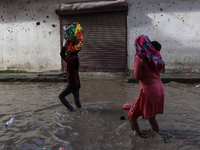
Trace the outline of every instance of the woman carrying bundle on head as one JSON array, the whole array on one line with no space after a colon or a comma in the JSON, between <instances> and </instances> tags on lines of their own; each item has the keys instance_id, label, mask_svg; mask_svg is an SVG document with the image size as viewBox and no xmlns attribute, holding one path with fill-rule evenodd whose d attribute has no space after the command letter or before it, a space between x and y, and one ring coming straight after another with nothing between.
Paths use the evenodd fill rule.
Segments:
<instances>
[{"instance_id":1,"label":"woman carrying bundle on head","mask_svg":"<svg viewBox=\"0 0 200 150\"><path fill-rule=\"evenodd\" d=\"M72 93L74 97L74 101L77 109L81 110L82 106L79 99L79 92L80 86L79 71L78 73L79 67L79 63L78 52L82 49L83 41L82 28L78 22L73 23L73 24L66 26L63 27L64 31L64 40L62 49L60 53L60 54L62 58L67 64L67 78L68 84L58 96L61 102L66 106L69 111L71 111L75 112L76 110L76 108L75 110L66 99L65 97L71 93Z\"/></svg>"}]
</instances>

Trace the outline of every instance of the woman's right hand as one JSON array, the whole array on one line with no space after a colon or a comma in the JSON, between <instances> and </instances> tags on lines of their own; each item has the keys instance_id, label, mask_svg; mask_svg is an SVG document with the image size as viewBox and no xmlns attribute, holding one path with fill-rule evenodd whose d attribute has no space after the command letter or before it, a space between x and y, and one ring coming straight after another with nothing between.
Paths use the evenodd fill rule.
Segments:
<instances>
[{"instance_id":1,"label":"woman's right hand","mask_svg":"<svg viewBox=\"0 0 200 150\"><path fill-rule=\"evenodd\" d=\"M67 46L72 40L72 38L68 38L67 37L66 42L64 46L66 49L67 47Z\"/></svg>"}]
</instances>

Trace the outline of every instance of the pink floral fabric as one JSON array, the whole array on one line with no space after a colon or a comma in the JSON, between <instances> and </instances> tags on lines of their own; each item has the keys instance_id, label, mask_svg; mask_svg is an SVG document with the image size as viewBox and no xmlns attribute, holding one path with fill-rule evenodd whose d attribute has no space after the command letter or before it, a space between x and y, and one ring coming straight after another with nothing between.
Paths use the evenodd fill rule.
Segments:
<instances>
[{"instance_id":1,"label":"pink floral fabric","mask_svg":"<svg viewBox=\"0 0 200 150\"><path fill-rule=\"evenodd\" d=\"M147 63L151 69L156 71L160 71L160 70L165 68L165 64L163 60L162 61L162 56L160 54L160 52L159 52L155 49L151 43L150 38L149 40L148 36L144 35L142 35L138 36L135 40L135 41L134 45L136 50L136 54L134 55L137 55Z\"/></svg>"}]
</instances>

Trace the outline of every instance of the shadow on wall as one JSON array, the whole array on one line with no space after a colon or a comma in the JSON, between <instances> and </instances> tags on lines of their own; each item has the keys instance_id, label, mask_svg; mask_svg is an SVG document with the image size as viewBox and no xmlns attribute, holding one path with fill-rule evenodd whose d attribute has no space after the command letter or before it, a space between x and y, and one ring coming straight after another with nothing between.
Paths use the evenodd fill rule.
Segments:
<instances>
[{"instance_id":1,"label":"shadow on wall","mask_svg":"<svg viewBox=\"0 0 200 150\"><path fill-rule=\"evenodd\" d=\"M152 14L157 14L157 13L161 14L160 17L166 17L162 14L166 13L169 14L178 13L182 13L199 12L199 9L200 1L195 0L191 1L164 1L166 0L159 1L153 0L149 0L148 3L144 1L133 1L129 0L129 6L128 19L130 19L130 27L146 27L151 25L152 19L147 15ZM184 23L184 19L180 14L179 19L183 21ZM170 22L170 18L164 18L166 19Z\"/></svg>"},{"instance_id":2,"label":"shadow on wall","mask_svg":"<svg viewBox=\"0 0 200 150\"><path fill-rule=\"evenodd\" d=\"M127 20L128 22L128 26L129 38L128 36L129 43L132 43L138 35L143 34L148 34L150 40L159 40L162 44L162 48L161 52L164 60L165 60L167 69L172 69L177 72L184 71L195 72L199 72L200 59L200 55L198 55L200 39L199 29L198 25L200 21L195 19L199 17L199 9L200 1L195 0L189 1L185 1L181 0L177 1L173 1L161 0L162 1L151 0L141 1L137 0L135 1L129 0L129 8ZM134 47L130 44L129 45L130 54L133 55L132 49L135 51ZM132 57L130 64L133 64Z\"/></svg>"},{"instance_id":3,"label":"shadow on wall","mask_svg":"<svg viewBox=\"0 0 200 150\"><path fill-rule=\"evenodd\" d=\"M53 3L51 4L44 1L40 1L36 0L35 1L31 0L23 1L24 0L15 1L9 0L5 1L1 0L0 1L2 1L0 7L0 20L1 24L13 23L32 22L36 22L36 25L39 25L41 21L42 22L47 23L49 18L50 20L50 15L54 13L54 5Z\"/></svg>"}]
</instances>

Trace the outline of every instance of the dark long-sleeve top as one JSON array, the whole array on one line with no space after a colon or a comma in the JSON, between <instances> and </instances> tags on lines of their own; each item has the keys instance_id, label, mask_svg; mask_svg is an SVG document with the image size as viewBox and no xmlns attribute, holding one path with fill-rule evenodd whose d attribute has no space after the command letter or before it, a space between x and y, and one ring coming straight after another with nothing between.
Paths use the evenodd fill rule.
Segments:
<instances>
[{"instance_id":1,"label":"dark long-sleeve top","mask_svg":"<svg viewBox=\"0 0 200 150\"><path fill-rule=\"evenodd\" d=\"M67 77L68 85L70 88L74 88L75 89L80 88L80 82L78 70L79 66L79 59L77 55L75 56L71 56L65 55L66 48L64 47L63 47L60 53L60 54L62 58L67 64Z\"/></svg>"}]
</instances>

